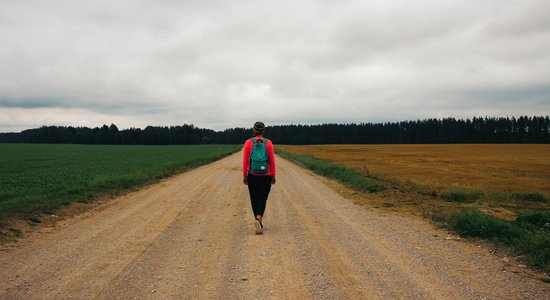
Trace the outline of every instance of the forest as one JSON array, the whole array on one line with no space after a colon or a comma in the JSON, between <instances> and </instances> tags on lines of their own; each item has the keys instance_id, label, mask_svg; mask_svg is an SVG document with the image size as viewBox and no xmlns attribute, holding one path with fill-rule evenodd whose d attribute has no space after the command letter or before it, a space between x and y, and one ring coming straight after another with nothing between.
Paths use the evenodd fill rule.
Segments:
<instances>
[{"instance_id":1,"label":"forest","mask_svg":"<svg viewBox=\"0 0 550 300\"><path fill-rule=\"evenodd\" d=\"M363 123L300 125L282 125L268 126L264 135L276 143L293 145L306 144L443 144L466 143L550 143L550 120L549 116L517 117L475 117L471 119L460 119L450 118L378 123ZM232 128L221 131L201 128L186 124L179 126L149 126L143 129L133 128L119 130L115 124L92 128L65 126L44 126L15 133L0 133L0 143L45 143L90 144L141 145L220 144L239 144L251 136L251 128Z\"/></svg>"}]
</instances>

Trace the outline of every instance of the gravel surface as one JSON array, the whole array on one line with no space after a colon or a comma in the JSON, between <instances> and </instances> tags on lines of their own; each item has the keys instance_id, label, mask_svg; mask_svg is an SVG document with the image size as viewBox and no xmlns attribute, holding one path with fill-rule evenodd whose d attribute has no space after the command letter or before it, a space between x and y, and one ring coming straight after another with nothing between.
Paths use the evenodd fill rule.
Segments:
<instances>
[{"instance_id":1,"label":"gravel surface","mask_svg":"<svg viewBox=\"0 0 550 300\"><path fill-rule=\"evenodd\" d=\"M278 182L272 189L265 217L264 235L254 235L253 220L246 187L241 182L239 153L214 163L185 173L139 191L115 199L90 211L58 223L54 229L33 234L11 247L0 250L0 299L195 299L199 298L252 299L278 298L351 299L550 299L550 285L509 267L511 263L492 254L488 249L433 228L422 219L393 215L377 209L365 209L344 198L326 185L327 181L280 158L278 162Z\"/></svg>"}]
</instances>

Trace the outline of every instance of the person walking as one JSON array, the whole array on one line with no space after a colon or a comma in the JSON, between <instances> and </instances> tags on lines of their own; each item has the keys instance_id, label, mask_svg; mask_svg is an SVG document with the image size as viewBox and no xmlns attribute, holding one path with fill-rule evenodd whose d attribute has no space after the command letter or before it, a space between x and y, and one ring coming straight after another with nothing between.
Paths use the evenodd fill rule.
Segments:
<instances>
[{"instance_id":1,"label":"person walking","mask_svg":"<svg viewBox=\"0 0 550 300\"><path fill-rule=\"evenodd\" d=\"M254 216L254 225L256 234L262 234L264 226L263 223L263 218L269 193L271 189L271 185L276 183L276 171L273 142L263 137L265 126L263 122L255 122L253 129L253 137L245 141L243 148L243 160L242 165L243 183L248 186L252 208Z\"/></svg>"}]
</instances>

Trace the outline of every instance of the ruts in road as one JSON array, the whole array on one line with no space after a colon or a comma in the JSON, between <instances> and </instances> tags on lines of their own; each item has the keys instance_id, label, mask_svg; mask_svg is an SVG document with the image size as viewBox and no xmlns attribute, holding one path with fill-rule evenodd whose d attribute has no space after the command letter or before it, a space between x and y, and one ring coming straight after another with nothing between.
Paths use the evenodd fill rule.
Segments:
<instances>
[{"instance_id":1,"label":"ruts in road","mask_svg":"<svg viewBox=\"0 0 550 300\"><path fill-rule=\"evenodd\" d=\"M424 220L393 215L376 209L365 209L344 198L326 185L326 180L279 157L277 180L269 197L265 218L265 231L263 235L255 235L247 188L242 183L240 152L216 162L187 172L112 200L87 212L59 222L53 230L33 235L0 252L0 299L305 299L550 299L550 285L539 280L504 270L502 260L470 242L446 238L443 231L435 229Z\"/></svg>"}]
</instances>

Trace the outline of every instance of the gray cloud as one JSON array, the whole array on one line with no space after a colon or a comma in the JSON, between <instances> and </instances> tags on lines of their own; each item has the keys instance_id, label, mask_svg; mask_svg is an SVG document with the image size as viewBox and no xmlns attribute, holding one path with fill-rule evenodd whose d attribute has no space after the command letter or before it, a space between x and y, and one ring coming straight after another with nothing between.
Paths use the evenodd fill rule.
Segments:
<instances>
[{"instance_id":1,"label":"gray cloud","mask_svg":"<svg viewBox=\"0 0 550 300\"><path fill-rule=\"evenodd\" d=\"M113 122L121 127L193 123L198 126L219 129L250 124L258 118L270 124L388 121L431 117L493 115L544 114L550 111L550 19L545 16L550 4L541 0L511 1L435 1L281 1L266 3L255 1L100 1L4 1L0 16L0 107L0 132L52 124L94 126Z\"/></svg>"}]
</instances>

